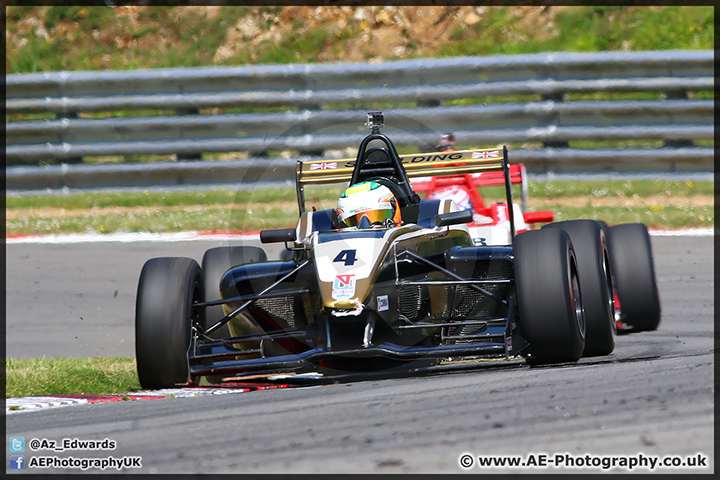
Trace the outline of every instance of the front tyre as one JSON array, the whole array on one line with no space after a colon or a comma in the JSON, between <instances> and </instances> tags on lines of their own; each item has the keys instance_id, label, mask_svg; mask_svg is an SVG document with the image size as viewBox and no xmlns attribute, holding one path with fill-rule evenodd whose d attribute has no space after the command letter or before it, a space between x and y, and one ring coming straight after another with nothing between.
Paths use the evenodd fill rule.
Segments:
<instances>
[{"instance_id":1,"label":"front tyre","mask_svg":"<svg viewBox=\"0 0 720 480\"><path fill-rule=\"evenodd\" d=\"M661 315L661 309L654 268L650 239L646 225L638 223L615 225L608 228L608 244L616 292L620 306L620 320L633 327L634 331L648 331L657 329Z\"/></svg>"},{"instance_id":2,"label":"front tyre","mask_svg":"<svg viewBox=\"0 0 720 480\"><path fill-rule=\"evenodd\" d=\"M576 258L572 243L567 233L561 229L542 229L523 232L516 236L514 244L515 261L515 277L520 333L529 343L530 363L575 362L582 356L585 344L585 326Z\"/></svg>"},{"instance_id":3,"label":"front tyre","mask_svg":"<svg viewBox=\"0 0 720 480\"><path fill-rule=\"evenodd\" d=\"M137 370L141 386L146 389L170 388L177 385L190 383L188 352L191 340L192 322L203 323L203 312L193 313L192 304L204 301L203 280L202 272L196 261L190 258L162 257L152 259L146 262L141 271L137 294L135 326Z\"/></svg>"}]
</instances>

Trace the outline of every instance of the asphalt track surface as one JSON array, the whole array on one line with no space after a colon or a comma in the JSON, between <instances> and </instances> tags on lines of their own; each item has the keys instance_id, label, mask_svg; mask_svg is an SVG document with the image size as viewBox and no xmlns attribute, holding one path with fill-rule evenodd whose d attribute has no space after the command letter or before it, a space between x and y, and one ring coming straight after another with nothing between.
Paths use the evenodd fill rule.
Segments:
<instances>
[{"instance_id":1,"label":"asphalt track surface","mask_svg":"<svg viewBox=\"0 0 720 480\"><path fill-rule=\"evenodd\" d=\"M577 364L530 368L521 362L498 363L401 377L341 379L338 383L248 392L243 394L111 403L25 412L6 416L6 436L59 440L67 438L116 440L117 448L111 451L25 453L81 458L142 456L142 473L377 473L604 472L602 467L535 466L490 468L478 466L478 456L516 456L526 462L560 458L600 465L613 457L639 460L674 456L697 463L698 454L707 467L610 469L619 473L714 473L714 279L713 237L651 237L663 310L659 330L618 336L616 349L610 356L582 359ZM67 356L133 356L134 296L141 266L151 256L190 256L199 260L206 248L228 244L227 240L169 243L86 243L55 245L7 245L7 357L19 358ZM459 466L463 454L471 454L474 464L468 469ZM53 469L40 472L71 472L66 469Z\"/></svg>"}]
</instances>

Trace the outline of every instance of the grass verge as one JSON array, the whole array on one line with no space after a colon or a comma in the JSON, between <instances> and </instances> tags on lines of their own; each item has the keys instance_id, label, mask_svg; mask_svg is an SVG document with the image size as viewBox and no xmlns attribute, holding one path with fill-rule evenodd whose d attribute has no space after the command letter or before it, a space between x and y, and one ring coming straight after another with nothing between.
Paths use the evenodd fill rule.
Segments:
<instances>
[{"instance_id":1,"label":"grass verge","mask_svg":"<svg viewBox=\"0 0 720 480\"><path fill-rule=\"evenodd\" d=\"M106 394L123 393L141 390L136 371L135 359L127 357L119 358L108 358L95 357L81 359L69 358L47 359L6 359L6 398L63 394Z\"/></svg>"},{"instance_id":2,"label":"grass verge","mask_svg":"<svg viewBox=\"0 0 720 480\"><path fill-rule=\"evenodd\" d=\"M175 232L184 231L255 231L296 225L298 213L294 189L258 190L249 191L220 191L134 194L126 193L85 193L74 195L50 195L6 197L6 235L66 234L71 233ZM553 210L558 221L582 218L602 219L609 223L642 222L652 228L712 228L714 224L714 186L712 182L638 180L634 181L570 181L534 182L529 185L529 210ZM306 206L320 209L333 207L342 187L333 188L317 187L306 190ZM486 203L501 201L505 198L502 188L487 188L482 190ZM514 190L515 199L519 202L520 192L517 185Z\"/></svg>"},{"instance_id":3,"label":"grass verge","mask_svg":"<svg viewBox=\"0 0 720 480\"><path fill-rule=\"evenodd\" d=\"M668 207L654 206L649 208L645 207L602 207L582 206L574 207L562 205L551 206L546 210L551 210L555 213L554 222L577 219L586 219L603 220L612 225L624 223L643 223L650 229L668 230L687 229L714 228L714 208L710 206L680 207Z\"/></svg>"}]
</instances>

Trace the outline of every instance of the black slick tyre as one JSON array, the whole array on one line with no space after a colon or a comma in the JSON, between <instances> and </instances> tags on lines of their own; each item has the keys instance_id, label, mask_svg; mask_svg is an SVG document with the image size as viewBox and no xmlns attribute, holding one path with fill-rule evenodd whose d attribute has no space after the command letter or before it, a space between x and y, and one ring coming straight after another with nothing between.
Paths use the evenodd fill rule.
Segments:
<instances>
[{"instance_id":1,"label":"black slick tyre","mask_svg":"<svg viewBox=\"0 0 720 480\"><path fill-rule=\"evenodd\" d=\"M203 256L201 264L204 278L204 289L207 302L220 299L219 285L223 275L231 268L240 264L262 262L267 260L267 256L262 248L250 246L230 246L208 249ZM204 328L208 328L222 319L225 315L221 305L206 307ZM208 336L216 339L229 337L230 333L227 325L224 325Z\"/></svg>"},{"instance_id":2,"label":"black slick tyre","mask_svg":"<svg viewBox=\"0 0 720 480\"><path fill-rule=\"evenodd\" d=\"M636 331L648 331L657 329L661 318L661 309L659 295L657 287L650 239L646 225L638 223L614 225L608 228L608 244L615 285L615 289L620 305L620 319Z\"/></svg>"},{"instance_id":3,"label":"black slick tyre","mask_svg":"<svg viewBox=\"0 0 720 480\"><path fill-rule=\"evenodd\" d=\"M192 321L202 321L202 311L193 318L192 304L204 301L202 270L194 259L173 257L152 258L146 262L141 271L137 293L135 325L137 370L141 386L146 389L166 388L190 383L189 366L187 355L191 339Z\"/></svg>"},{"instance_id":4,"label":"black slick tyre","mask_svg":"<svg viewBox=\"0 0 720 480\"><path fill-rule=\"evenodd\" d=\"M615 315L611 266L605 234L600 223L593 220L572 220L545 225L543 229L561 228L567 232L572 242L577 260L586 326L585 347L583 356L596 356L609 354L613 351L617 334L617 327L615 321Z\"/></svg>"},{"instance_id":5,"label":"black slick tyre","mask_svg":"<svg viewBox=\"0 0 720 480\"><path fill-rule=\"evenodd\" d=\"M208 249L203 256L201 265L204 279L204 289L206 293L206 301L221 299L219 288L222 277L229 269L235 266L247 263L254 263L268 260L266 254L262 248L250 246L229 246ZM221 305L206 307L204 329L208 328L222 319L225 315ZM216 339L226 338L231 336L228 326L226 324L211 333L208 337ZM205 377L209 384L218 384L223 381L224 375L210 375Z\"/></svg>"},{"instance_id":6,"label":"black slick tyre","mask_svg":"<svg viewBox=\"0 0 720 480\"><path fill-rule=\"evenodd\" d=\"M575 251L568 234L563 229L543 229L524 232L516 236L514 243L514 263L519 327L521 334L529 343L529 362L539 364L577 361L582 355L585 343L585 327Z\"/></svg>"}]
</instances>

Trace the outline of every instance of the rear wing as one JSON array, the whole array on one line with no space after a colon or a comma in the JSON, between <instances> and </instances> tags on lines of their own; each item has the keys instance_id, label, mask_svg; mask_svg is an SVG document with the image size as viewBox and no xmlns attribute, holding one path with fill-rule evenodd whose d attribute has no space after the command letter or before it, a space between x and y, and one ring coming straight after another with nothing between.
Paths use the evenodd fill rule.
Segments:
<instances>
[{"instance_id":1,"label":"rear wing","mask_svg":"<svg viewBox=\"0 0 720 480\"><path fill-rule=\"evenodd\" d=\"M476 174L496 175L492 179L499 185L505 184L508 205L512 205L512 196L510 167L508 162L507 149L504 145L500 148L466 150L450 152L436 152L399 155L399 159L409 179L437 176ZM347 159L329 160L298 161L296 165L296 179L297 195L300 214L305 212L304 185L319 185L350 182L358 159L352 158ZM511 217L512 236L514 237L514 222ZM509 211L512 218L512 207Z\"/></svg>"},{"instance_id":2,"label":"rear wing","mask_svg":"<svg viewBox=\"0 0 720 480\"><path fill-rule=\"evenodd\" d=\"M507 149L503 148L468 150L452 152L435 152L423 154L408 154L398 156L409 178L415 178L442 175L456 175L495 171L502 175L503 167L507 160ZM356 158L338 160L298 161L296 168L296 177L298 185L313 184L327 184L349 182L356 164Z\"/></svg>"},{"instance_id":3,"label":"rear wing","mask_svg":"<svg viewBox=\"0 0 720 480\"><path fill-rule=\"evenodd\" d=\"M455 176L447 176L440 178L433 178L436 176L421 177L412 181L412 186L415 192L421 193L426 192L430 189L445 186L454 185L460 183L470 182L470 187L478 187L501 186L505 184L504 172L500 171L482 171L484 172L474 173L462 178ZM521 184L521 211L527 212L528 192L528 183L526 170L524 164L509 164L510 184Z\"/></svg>"}]
</instances>

